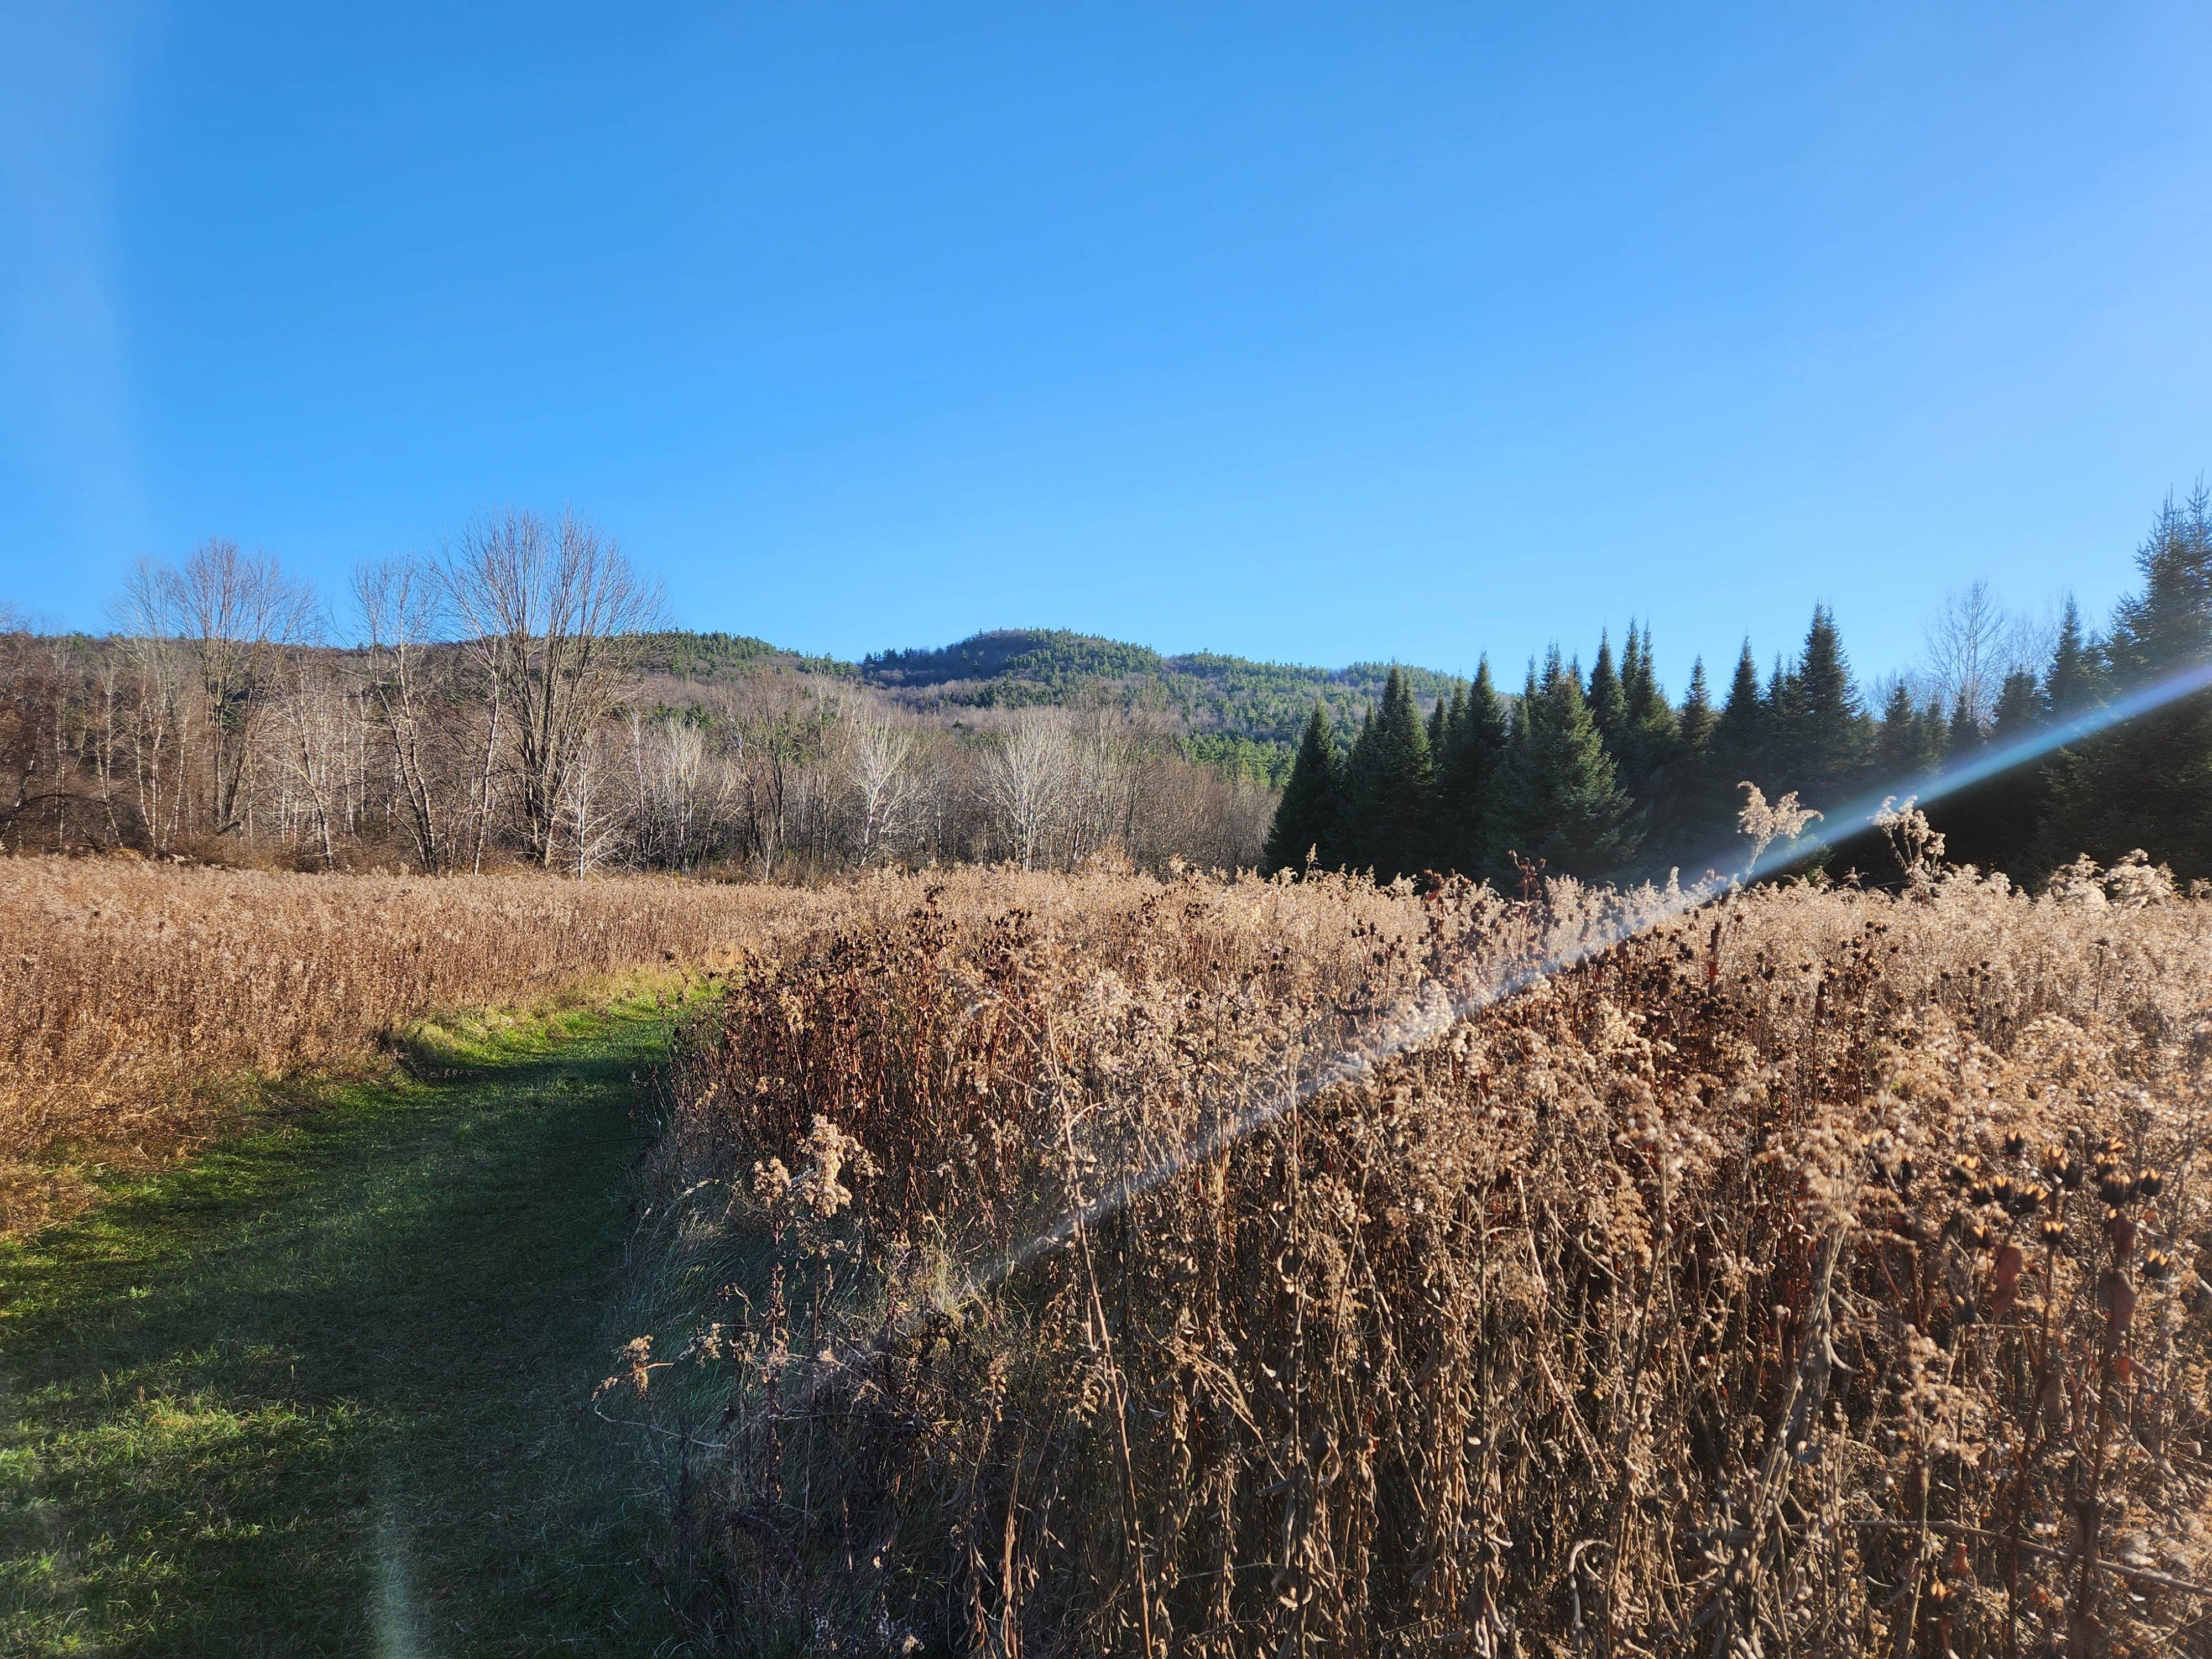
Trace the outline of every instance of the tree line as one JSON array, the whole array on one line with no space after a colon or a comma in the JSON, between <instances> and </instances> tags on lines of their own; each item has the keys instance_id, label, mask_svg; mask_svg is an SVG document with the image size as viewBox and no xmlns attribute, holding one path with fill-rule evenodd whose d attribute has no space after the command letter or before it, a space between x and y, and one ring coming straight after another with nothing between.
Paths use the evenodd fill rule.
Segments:
<instances>
[{"instance_id":1,"label":"tree line","mask_svg":"<svg viewBox=\"0 0 2212 1659\"><path fill-rule=\"evenodd\" d=\"M116 601L114 632L101 637L40 634L0 611L0 851L101 850L312 869L400 866L432 874L525 865L581 872L621 867L720 871L776 879L860 866L1002 859L1066 868L1105 854L1149 866L1250 866L1258 858L1274 794L1237 756L1197 757L1175 722L1157 712L1097 700L1083 708L915 715L852 680L766 660L696 686L674 671L658 591L611 538L582 517L510 512L480 520L435 555L364 563L350 584L351 642L325 644L333 626L316 596L270 559L212 539L177 565L143 563Z\"/></svg>"},{"instance_id":2,"label":"tree line","mask_svg":"<svg viewBox=\"0 0 2212 1659\"><path fill-rule=\"evenodd\" d=\"M1511 884L1528 866L1598 880L1723 865L1746 781L1830 812L1877 791L1910 797L1941 773L2069 721L2212 657L2212 501L2203 488L2160 509L2136 557L2142 584L2094 635L2070 599L2040 651L2022 651L1979 584L1951 601L1930 633L1929 665L1868 695L1856 681L1832 612L1817 605L1798 652L1763 673L1747 639L1719 696L1698 659L1678 703L1658 684L1650 629L1631 624L1618 657L1603 637L1588 673L1554 647L1510 696L1495 684L1488 665L1421 709L1408 677L1394 672L1355 732L1339 731L1318 703L1310 717L1267 841L1267 866L1370 869L1382 880L1431 869ZM1952 858L2030 883L2083 852L2108 863L2139 848L2185 878L2212 877L2212 693L2199 692L1929 802L1926 810ZM1854 824L1825 825L1838 836L1825 861L1878 878L1891 874L1881 839Z\"/></svg>"}]
</instances>

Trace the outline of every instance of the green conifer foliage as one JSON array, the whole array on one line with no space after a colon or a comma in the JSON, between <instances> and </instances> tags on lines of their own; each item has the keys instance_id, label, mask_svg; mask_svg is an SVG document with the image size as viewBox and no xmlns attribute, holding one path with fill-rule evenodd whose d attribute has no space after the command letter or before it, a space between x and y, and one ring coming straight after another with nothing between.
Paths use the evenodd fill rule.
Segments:
<instances>
[{"instance_id":1,"label":"green conifer foliage","mask_svg":"<svg viewBox=\"0 0 2212 1659\"><path fill-rule=\"evenodd\" d=\"M1677 719L1677 738L1685 757L1702 761L1712 739L1717 713L1712 703L1708 678L1700 655L1694 659L1684 701Z\"/></svg>"},{"instance_id":2,"label":"green conifer foliage","mask_svg":"<svg viewBox=\"0 0 2212 1659\"><path fill-rule=\"evenodd\" d=\"M1344 762L1340 778L1334 845L1339 867L1358 871L1372 869L1377 862L1379 798L1377 787L1378 750L1376 711L1371 707L1364 712L1359 731Z\"/></svg>"},{"instance_id":3,"label":"green conifer foliage","mask_svg":"<svg viewBox=\"0 0 2212 1659\"><path fill-rule=\"evenodd\" d=\"M1431 787L1431 761L1426 735L1407 678L1394 666L1386 683L1373 733L1375 754L1370 783L1370 856L1378 879L1386 881L1421 868L1427 851L1427 823Z\"/></svg>"},{"instance_id":4,"label":"green conifer foliage","mask_svg":"<svg viewBox=\"0 0 2212 1659\"><path fill-rule=\"evenodd\" d=\"M1784 769L1790 785L1805 795L1807 805L1832 806L1850 793L1859 780L1869 734L1832 611L1816 605L1800 659L1788 681L1790 690L1784 714L1784 736L1790 757Z\"/></svg>"},{"instance_id":5,"label":"green conifer foliage","mask_svg":"<svg viewBox=\"0 0 2212 1659\"><path fill-rule=\"evenodd\" d=\"M1911 793L1911 781L1933 770L1939 757L1937 744L1932 738L1923 711L1915 706L1910 688L1901 680L1894 684L1885 704L1877 737L1876 763L1883 787L1902 794Z\"/></svg>"},{"instance_id":6,"label":"green conifer foliage","mask_svg":"<svg viewBox=\"0 0 2212 1659\"><path fill-rule=\"evenodd\" d=\"M1304 869L1310 854L1321 868L1337 866L1335 840L1339 805L1340 763L1325 706L1317 699L1304 731L1264 849L1267 872L1286 868Z\"/></svg>"},{"instance_id":7,"label":"green conifer foliage","mask_svg":"<svg viewBox=\"0 0 2212 1659\"><path fill-rule=\"evenodd\" d=\"M2087 710L2097 698L2096 652L2093 644L2085 637L2078 606L2070 594L2065 603L2057 641L2045 680L2045 696L2051 714L2056 718L2064 719Z\"/></svg>"},{"instance_id":8,"label":"green conifer foliage","mask_svg":"<svg viewBox=\"0 0 2212 1659\"><path fill-rule=\"evenodd\" d=\"M1627 708L1621 676L1616 672L1608 633L1601 632L1601 644L1589 680L1588 697L1590 719L1606 744L1618 757L1620 743L1627 724ZM1633 651L1634 635L1632 625L1629 641Z\"/></svg>"},{"instance_id":9,"label":"green conifer foliage","mask_svg":"<svg viewBox=\"0 0 2212 1659\"><path fill-rule=\"evenodd\" d=\"M1949 716L1944 739L1944 754L1947 763L1952 763L1969 757L1981 747L1985 735L1978 715L1963 693L1954 700Z\"/></svg>"},{"instance_id":10,"label":"green conifer foliage","mask_svg":"<svg viewBox=\"0 0 2212 1659\"><path fill-rule=\"evenodd\" d=\"M1539 682L1531 665L1529 694L1524 697L1510 768L1512 842L1523 856L1541 860L1552 872L1596 879L1616 874L1635 851L1631 800L1619 787L1617 769L1596 728L1577 675L1553 648Z\"/></svg>"},{"instance_id":11,"label":"green conifer foliage","mask_svg":"<svg viewBox=\"0 0 2212 1659\"><path fill-rule=\"evenodd\" d=\"M1441 866L1480 878L1503 879L1502 846L1497 838L1504 825L1498 796L1504 784L1504 770L1511 738L1511 720L1496 691L1486 656L1480 662L1474 681L1457 696L1443 752L1434 757L1436 775L1433 840Z\"/></svg>"},{"instance_id":12,"label":"green conifer foliage","mask_svg":"<svg viewBox=\"0 0 2212 1659\"><path fill-rule=\"evenodd\" d=\"M2084 850L2107 865L2136 847L2144 848L2185 879L2212 876L2212 690L2196 692L2104 732L2062 754L2053 769L2055 811L2037 847L2047 867ZM2156 684L2176 672L2212 660L2212 498L2201 485L2185 504L2166 503L2137 556L2143 589L2118 605L2104 653L2112 692L2124 694Z\"/></svg>"},{"instance_id":13,"label":"green conifer foliage","mask_svg":"<svg viewBox=\"0 0 2212 1659\"><path fill-rule=\"evenodd\" d=\"M1929 817L1946 836L1946 854L1951 860L2022 878L2033 835L2047 805L2048 777L2043 767L2030 765L2014 768L1965 786L1929 809ZM2030 735L2045 717L2044 703L2033 673L2016 670L2006 678L1989 728L1976 726L1967 750L1952 757L1955 761L1971 759L1972 751L1999 748Z\"/></svg>"},{"instance_id":14,"label":"green conifer foliage","mask_svg":"<svg viewBox=\"0 0 2212 1659\"><path fill-rule=\"evenodd\" d=\"M1716 788L1716 799L1705 803L1707 811L1725 814L1725 821L1733 823L1739 783L1747 780L1756 781L1765 766L1769 723L1768 701L1763 695L1749 640L1746 639L1732 678L1729 695L1717 721L1711 745L1713 763L1710 774Z\"/></svg>"},{"instance_id":15,"label":"green conifer foliage","mask_svg":"<svg viewBox=\"0 0 2212 1659\"><path fill-rule=\"evenodd\" d=\"M1632 622L1621 672L1626 726L1616 748L1622 763L1624 787L1640 800L1654 804L1665 791L1663 777L1676 757L1679 722L1657 680L1650 626L1645 624L1640 640Z\"/></svg>"}]
</instances>

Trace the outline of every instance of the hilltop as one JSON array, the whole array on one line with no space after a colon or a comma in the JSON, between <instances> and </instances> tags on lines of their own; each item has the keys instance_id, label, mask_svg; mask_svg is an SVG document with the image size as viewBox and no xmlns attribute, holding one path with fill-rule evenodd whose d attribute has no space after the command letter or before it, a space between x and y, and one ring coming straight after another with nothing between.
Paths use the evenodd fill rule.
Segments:
<instances>
[{"instance_id":1,"label":"hilltop","mask_svg":"<svg viewBox=\"0 0 2212 1659\"><path fill-rule=\"evenodd\" d=\"M1282 770L1316 698L1327 705L1339 729L1355 728L1363 712L1378 701L1391 664L1367 661L1334 670L1206 652L1167 655L1144 646L1060 629L989 629L944 647L886 651L852 662L794 653L750 636L675 631L647 635L641 663L647 673L708 685L777 669L855 681L915 711L945 716L958 710L1048 706L1079 707L1095 701L1158 708L1182 722L1193 750L1212 759L1241 759L1273 775ZM1420 703L1449 693L1454 678L1425 668L1404 669Z\"/></svg>"}]
</instances>

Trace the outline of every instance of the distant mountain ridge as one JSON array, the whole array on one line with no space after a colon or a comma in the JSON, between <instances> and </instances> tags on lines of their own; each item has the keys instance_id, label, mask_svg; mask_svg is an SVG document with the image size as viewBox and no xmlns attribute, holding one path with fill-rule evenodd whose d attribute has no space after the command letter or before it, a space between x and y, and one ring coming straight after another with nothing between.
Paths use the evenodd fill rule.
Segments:
<instances>
[{"instance_id":1,"label":"distant mountain ridge","mask_svg":"<svg viewBox=\"0 0 2212 1659\"><path fill-rule=\"evenodd\" d=\"M756 638L716 633L667 632L649 635L642 641L646 672L704 683L772 667L855 680L916 709L1079 705L1096 697L1152 705L1181 718L1193 739L1239 739L1285 752L1294 745L1316 699L1324 703L1340 728L1353 723L1378 700L1391 665L1367 661L1334 670L1203 652L1167 656L1148 647L1058 629L989 629L944 647L880 652L854 663L792 653ZM1413 690L1423 705L1450 692L1455 678L1427 669L1404 667Z\"/></svg>"}]
</instances>

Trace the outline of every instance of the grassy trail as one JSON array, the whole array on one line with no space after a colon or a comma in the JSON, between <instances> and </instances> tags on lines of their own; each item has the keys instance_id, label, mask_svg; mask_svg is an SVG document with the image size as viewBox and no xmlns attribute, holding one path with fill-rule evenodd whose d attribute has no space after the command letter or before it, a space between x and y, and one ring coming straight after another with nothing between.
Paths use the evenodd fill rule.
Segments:
<instances>
[{"instance_id":1,"label":"grassy trail","mask_svg":"<svg viewBox=\"0 0 2212 1659\"><path fill-rule=\"evenodd\" d=\"M0 1248L0 1654L438 1655L653 1652L670 1630L641 1569L647 1507L614 1436L583 1410L593 1383L611 1368L606 1310L626 1229L627 1172L646 1135L633 1113L632 1071L658 1053L665 1033L648 1010L577 1016L462 1043L438 1080L335 1088L313 1109L123 1194L76 1222Z\"/></svg>"}]
</instances>

